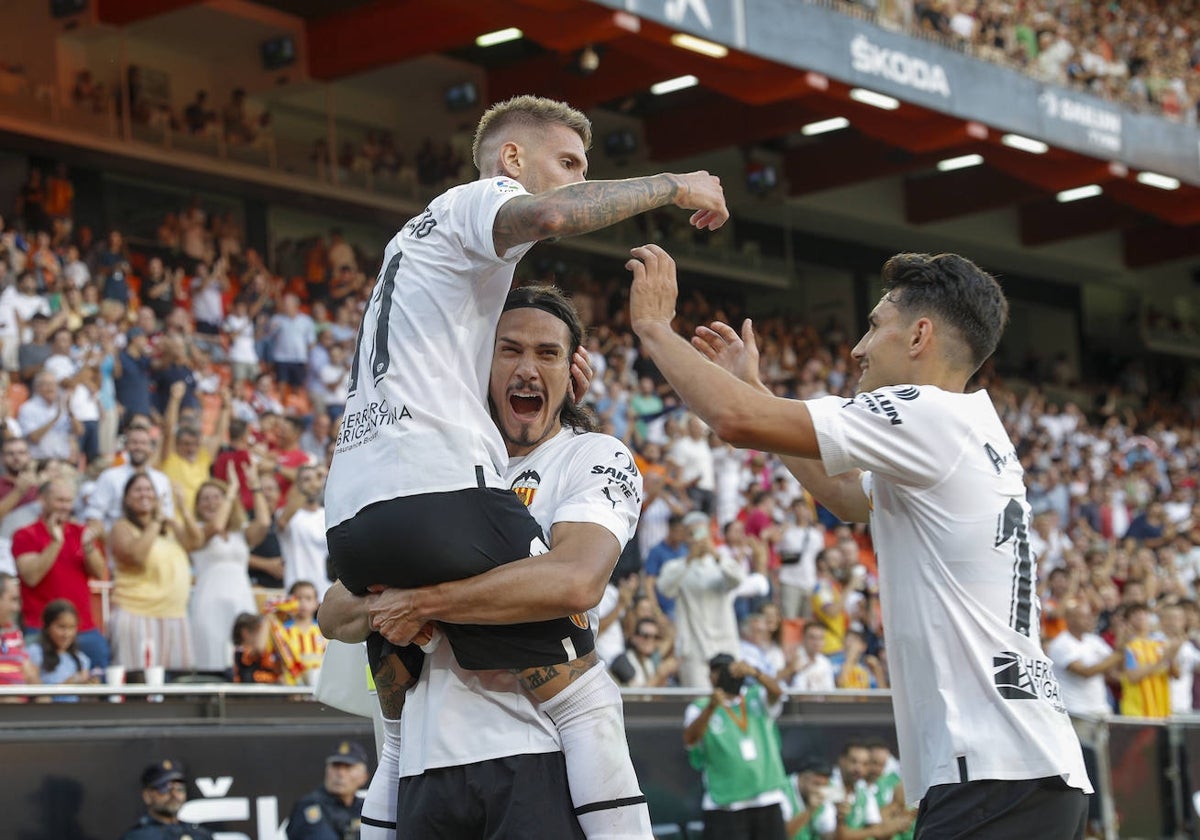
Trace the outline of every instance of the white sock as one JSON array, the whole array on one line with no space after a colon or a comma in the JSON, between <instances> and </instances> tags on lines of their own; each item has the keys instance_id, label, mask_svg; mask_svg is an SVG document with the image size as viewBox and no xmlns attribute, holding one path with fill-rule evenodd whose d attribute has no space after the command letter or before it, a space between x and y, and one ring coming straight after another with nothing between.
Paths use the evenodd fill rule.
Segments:
<instances>
[{"instance_id":1,"label":"white sock","mask_svg":"<svg viewBox=\"0 0 1200 840\"><path fill-rule=\"evenodd\" d=\"M645 839L653 836L647 807L630 760L623 720L623 705L619 689L601 664L597 664L554 697L541 703L541 707L555 723L562 741L572 799L580 825L589 840Z\"/></svg>"}]
</instances>

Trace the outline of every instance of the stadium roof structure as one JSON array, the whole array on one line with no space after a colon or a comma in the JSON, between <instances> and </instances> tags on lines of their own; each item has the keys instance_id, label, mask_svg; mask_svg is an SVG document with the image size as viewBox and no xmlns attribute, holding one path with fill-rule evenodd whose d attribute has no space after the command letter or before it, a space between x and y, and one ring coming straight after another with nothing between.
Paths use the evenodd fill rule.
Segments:
<instances>
[{"instance_id":1,"label":"stadium roof structure","mask_svg":"<svg viewBox=\"0 0 1200 840\"><path fill-rule=\"evenodd\" d=\"M1105 232L1119 232L1124 265L1134 269L1200 255L1200 149L1195 144L1196 131L1031 81L1028 77L908 38L816 4L760 0L354 0L255 0L258 4L302 19L309 77L331 82L438 53L476 64L486 75L486 100L495 101L524 92L561 98L584 110L604 107L640 120L649 159L664 162L693 158L720 149L766 146L780 155L782 180L792 199L884 178L901 178L905 222L919 226L1002 208L1015 208L1021 246L1031 248ZM197 4L199 0L94 0L99 22L121 26ZM517 40L495 47L476 46L480 34L519 29ZM695 85L660 97L650 93L652 84L693 76ZM844 50L829 52L829 33L845 39ZM1005 84L1024 91L1019 101L1005 101ZM240 0L210 0L205 6L233 8ZM1018 133L1012 126L1035 123L1040 131ZM982 102L990 87L1000 95L996 102ZM681 34L702 42L681 45ZM814 24L833 28L813 34Z\"/></svg>"}]
</instances>

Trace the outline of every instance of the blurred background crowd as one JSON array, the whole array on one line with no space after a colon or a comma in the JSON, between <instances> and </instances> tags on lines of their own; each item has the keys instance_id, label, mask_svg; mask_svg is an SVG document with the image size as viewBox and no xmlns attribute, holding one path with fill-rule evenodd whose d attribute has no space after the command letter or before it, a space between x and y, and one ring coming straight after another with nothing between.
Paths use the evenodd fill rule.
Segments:
<instances>
[{"instance_id":1,"label":"blurred background crowd","mask_svg":"<svg viewBox=\"0 0 1200 840\"><path fill-rule=\"evenodd\" d=\"M61 166L46 174L34 168L0 234L0 468L1 682L53 683L99 681L111 664L130 672L162 667L174 678L299 683L310 679L324 646L312 617L328 584L322 494L332 443L338 436L359 315L373 286L376 257L355 252L338 230L313 234L289 257L295 272L281 273L248 247L234 219L191 202L163 217L156 242L132 249L116 229L98 237L73 224L70 172ZM595 374L585 401L606 431L632 446L646 486L641 521L601 604L599 651L623 686L708 688L708 661L731 652L794 691L887 688L887 641L880 632L876 559L865 527L842 524L813 500L773 456L727 447L678 403L628 329L626 281L563 270L558 277L592 328L585 345ZM1196 514L1200 394L1157 392L1136 362L1110 382L1076 382L1050 358L1013 372L986 366L972 384L989 390L1017 446L1028 480L1034 527L1018 545L1038 559L1043 643L1096 648L1083 673L1063 671L1068 693L1083 680L1103 711L1158 715L1195 708L1192 674L1199 665L1200 520ZM853 395L859 371L850 354L857 336L835 320L820 325L746 312L742 301L684 288L678 329L755 314L763 379L781 396Z\"/></svg>"}]
</instances>

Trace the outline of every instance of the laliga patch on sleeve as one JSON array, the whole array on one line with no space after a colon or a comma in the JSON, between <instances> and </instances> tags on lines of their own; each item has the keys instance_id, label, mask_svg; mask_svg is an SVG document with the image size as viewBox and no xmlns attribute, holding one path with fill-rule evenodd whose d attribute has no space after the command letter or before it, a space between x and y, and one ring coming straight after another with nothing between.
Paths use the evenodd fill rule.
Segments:
<instances>
[{"instance_id":1,"label":"laliga patch on sleeve","mask_svg":"<svg viewBox=\"0 0 1200 840\"><path fill-rule=\"evenodd\" d=\"M505 178L498 178L493 180L493 188L496 193L504 194L509 193L523 192L524 188L517 182L511 179Z\"/></svg>"}]
</instances>

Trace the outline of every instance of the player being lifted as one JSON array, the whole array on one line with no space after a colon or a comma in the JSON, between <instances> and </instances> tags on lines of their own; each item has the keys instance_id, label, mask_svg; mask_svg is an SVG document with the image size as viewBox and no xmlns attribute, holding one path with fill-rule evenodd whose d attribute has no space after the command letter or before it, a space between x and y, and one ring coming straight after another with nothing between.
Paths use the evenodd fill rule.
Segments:
<instances>
[{"instance_id":1,"label":"player being lifted","mask_svg":"<svg viewBox=\"0 0 1200 840\"><path fill-rule=\"evenodd\" d=\"M419 587L476 575L547 549L541 529L502 477L508 456L486 403L495 328L518 261L535 242L594 231L651 209L672 205L695 211L690 222L699 229L717 229L729 218L720 182L708 173L666 174L615 181L584 181L592 130L586 116L562 103L524 95L491 107L480 120L472 149L480 180L448 190L402 228L385 249L380 278L365 312L352 367L350 392L327 483L327 518L330 559L345 588L360 596L376 585ZM649 820L623 738L610 737L621 725L621 697L594 653L594 634L581 615L521 625L466 625L415 601L429 592L412 593L412 627L367 641L373 665L381 661L389 643L409 643L427 616L439 618L460 665L469 669L513 668L559 728L572 796L587 837L649 837ZM509 395L510 407L519 419L558 410L537 387ZM408 673L393 677L406 683L420 673L421 651L409 644L398 651ZM580 615L600 600L603 579L577 593Z\"/></svg>"}]
</instances>

